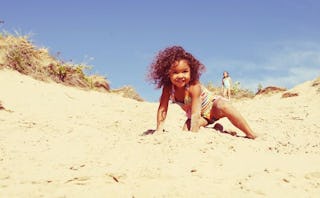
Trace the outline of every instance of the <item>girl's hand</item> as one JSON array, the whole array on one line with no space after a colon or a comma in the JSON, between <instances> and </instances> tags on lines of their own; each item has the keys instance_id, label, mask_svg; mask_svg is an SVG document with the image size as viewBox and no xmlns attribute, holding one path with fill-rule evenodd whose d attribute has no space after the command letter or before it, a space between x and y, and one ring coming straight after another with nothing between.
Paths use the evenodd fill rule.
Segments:
<instances>
[{"instance_id":1,"label":"girl's hand","mask_svg":"<svg viewBox=\"0 0 320 198\"><path fill-rule=\"evenodd\" d=\"M157 133L164 132L164 131L163 127L156 127L158 128L154 131Z\"/></svg>"},{"instance_id":2,"label":"girl's hand","mask_svg":"<svg viewBox=\"0 0 320 198\"><path fill-rule=\"evenodd\" d=\"M166 86L163 89L162 94L160 100L160 102L157 113L157 124L156 131L160 131L159 132L163 130L164 121L165 121L167 113L169 100L170 98L170 88Z\"/></svg>"}]
</instances>

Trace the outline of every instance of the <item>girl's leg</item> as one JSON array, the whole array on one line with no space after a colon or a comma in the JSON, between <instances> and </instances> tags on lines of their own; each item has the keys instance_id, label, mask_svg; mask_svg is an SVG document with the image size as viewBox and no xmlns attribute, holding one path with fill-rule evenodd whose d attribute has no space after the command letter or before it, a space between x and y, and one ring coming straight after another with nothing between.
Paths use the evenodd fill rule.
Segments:
<instances>
[{"instance_id":1,"label":"girl's leg","mask_svg":"<svg viewBox=\"0 0 320 198\"><path fill-rule=\"evenodd\" d=\"M215 100L212 108L211 113L217 119L224 118L222 117L227 117L234 126L235 126L245 133L247 138L253 139L257 138L256 137L246 121L242 116L231 104L231 103L221 98L219 98Z\"/></svg>"},{"instance_id":2,"label":"girl's leg","mask_svg":"<svg viewBox=\"0 0 320 198\"><path fill-rule=\"evenodd\" d=\"M227 89L225 87L223 90L223 96L226 97L227 91Z\"/></svg>"},{"instance_id":3,"label":"girl's leg","mask_svg":"<svg viewBox=\"0 0 320 198\"><path fill-rule=\"evenodd\" d=\"M228 96L229 101L231 98L231 89L229 87L227 92Z\"/></svg>"}]
</instances>

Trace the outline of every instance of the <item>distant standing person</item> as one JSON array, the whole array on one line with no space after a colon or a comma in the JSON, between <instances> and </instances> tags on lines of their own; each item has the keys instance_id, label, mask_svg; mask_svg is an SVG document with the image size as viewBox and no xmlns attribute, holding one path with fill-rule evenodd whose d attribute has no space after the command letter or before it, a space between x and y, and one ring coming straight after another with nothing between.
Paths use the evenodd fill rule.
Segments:
<instances>
[{"instance_id":1,"label":"distant standing person","mask_svg":"<svg viewBox=\"0 0 320 198\"><path fill-rule=\"evenodd\" d=\"M223 95L224 97L228 96L229 101L231 98L231 91L232 81L231 77L230 77L228 72L224 71L223 74L222 83L222 87Z\"/></svg>"}]
</instances>

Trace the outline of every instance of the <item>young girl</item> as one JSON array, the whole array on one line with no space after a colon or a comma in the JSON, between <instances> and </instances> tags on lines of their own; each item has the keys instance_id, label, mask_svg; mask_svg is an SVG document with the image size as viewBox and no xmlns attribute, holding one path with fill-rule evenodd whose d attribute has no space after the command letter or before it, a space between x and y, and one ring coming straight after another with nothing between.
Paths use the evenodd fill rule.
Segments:
<instances>
[{"instance_id":1,"label":"young girl","mask_svg":"<svg viewBox=\"0 0 320 198\"><path fill-rule=\"evenodd\" d=\"M232 83L231 78L229 75L229 73L225 71L224 73L223 71L222 86L223 95L224 97L228 96L229 101L231 97L231 87Z\"/></svg>"},{"instance_id":2,"label":"young girl","mask_svg":"<svg viewBox=\"0 0 320 198\"><path fill-rule=\"evenodd\" d=\"M150 66L148 77L158 88L163 88L157 113L157 124L156 131L163 131L164 123L168 109L169 100L181 106L181 107L186 113L188 118L183 127L184 130L189 130L195 132L197 132L202 125L203 127L213 123L219 119L225 117L227 117L231 122L234 125L245 133L247 138L255 139L255 135L245 120L237 110L225 99L221 97L214 97L212 93L208 91L205 87L200 84L199 80L200 76L205 69L205 66L201 63L191 54L187 52L180 46L172 46L160 51Z\"/></svg>"}]
</instances>

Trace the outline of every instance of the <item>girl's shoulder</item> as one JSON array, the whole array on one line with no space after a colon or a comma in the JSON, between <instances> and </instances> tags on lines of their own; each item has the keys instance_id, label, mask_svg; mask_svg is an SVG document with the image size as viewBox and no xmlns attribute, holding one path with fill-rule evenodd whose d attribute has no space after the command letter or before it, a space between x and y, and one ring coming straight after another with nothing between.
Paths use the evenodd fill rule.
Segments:
<instances>
[{"instance_id":1,"label":"girl's shoulder","mask_svg":"<svg viewBox=\"0 0 320 198\"><path fill-rule=\"evenodd\" d=\"M172 86L166 85L164 85L162 89L162 93L166 95L169 94L171 94L172 90Z\"/></svg>"}]
</instances>

